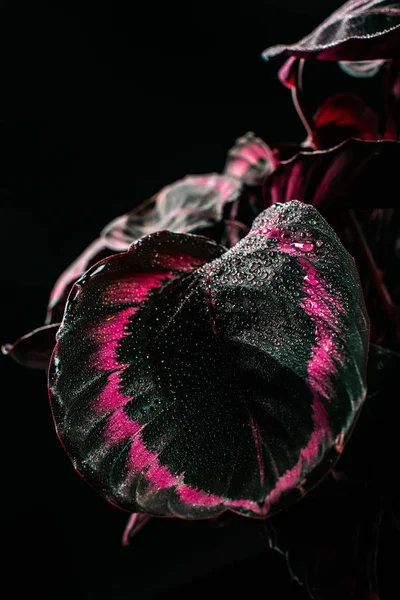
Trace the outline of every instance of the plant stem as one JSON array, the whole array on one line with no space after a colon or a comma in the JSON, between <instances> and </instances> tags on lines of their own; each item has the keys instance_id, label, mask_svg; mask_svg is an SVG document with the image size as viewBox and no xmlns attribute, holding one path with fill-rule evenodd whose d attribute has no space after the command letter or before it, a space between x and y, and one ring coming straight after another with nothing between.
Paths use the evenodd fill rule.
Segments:
<instances>
[{"instance_id":1,"label":"plant stem","mask_svg":"<svg viewBox=\"0 0 400 600\"><path fill-rule=\"evenodd\" d=\"M360 251L363 260L367 268L369 275L384 306L386 313L390 320L396 321L394 313L395 311L395 306L387 289L383 281L381 273L376 264L376 263L358 220L353 210L349 208L348 212L350 228L355 241Z\"/></svg>"}]
</instances>

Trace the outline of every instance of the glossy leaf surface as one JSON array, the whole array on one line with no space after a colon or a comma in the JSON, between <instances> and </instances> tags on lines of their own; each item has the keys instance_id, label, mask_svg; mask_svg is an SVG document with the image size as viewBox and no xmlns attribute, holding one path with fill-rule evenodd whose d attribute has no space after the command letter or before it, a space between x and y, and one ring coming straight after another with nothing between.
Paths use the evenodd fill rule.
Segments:
<instances>
[{"instance_id":1,"label":"glossy leaf surface","mask_svg":"<svg viewBox=\"0 0 400 600\"><path fill-rule=\"evenodd\" d=\"M273 206L259 215L248 235L228 251L205 237L162 232L142 238L127 251L99 262L78 281L70 294L48 378L56 429L77 470L112 503L133 512L194 518L214 516L228 509L250 516L264 516L298 498L328 470L341 451L365 396L365 374L368 339L368 322L355 265L333 231L315 209L299 202Z\"/></svg>"}]
</instances>

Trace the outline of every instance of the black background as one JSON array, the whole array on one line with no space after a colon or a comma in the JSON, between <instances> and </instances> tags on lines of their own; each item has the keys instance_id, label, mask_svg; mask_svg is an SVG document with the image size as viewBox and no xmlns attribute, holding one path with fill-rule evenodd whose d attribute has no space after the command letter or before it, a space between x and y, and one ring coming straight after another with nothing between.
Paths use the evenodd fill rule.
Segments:
<instances>
[{"instance_id":1,"label":"black background","mask_svg":"<svg viewBox=\"0 0 400 600\"><path fill-rule=\"evenodd\" d=\"M166 185L187 174L221 171L226 152L238 136L252 130L268 142L301 141L305 133L292 105L290 94L276 79L281 60L264 62L259 55L269 44L297 41L342 3L336 0L246 0L241 3L205 0L200 3L162 3L142 2L94 4L57 2L52 5L9 3L1 16L0 166L1 286L1 343L11 342L43 323L48 296L56 277L98 234L106 222L130 209ZM49 410L44 373L25 369L0 356L2 391L2 545L7 557L2 589L12 589L11 597L101 599L185 597L190 594L214 597L260 595L269 599L306 598L301 588L291 582L282 557L269 551L262 523L241 518L217 524L164 519L154 520L140 532L129 550L120 546L127 515L103 501L75 473L54 432Z\"/></svg>"}]
</instances>

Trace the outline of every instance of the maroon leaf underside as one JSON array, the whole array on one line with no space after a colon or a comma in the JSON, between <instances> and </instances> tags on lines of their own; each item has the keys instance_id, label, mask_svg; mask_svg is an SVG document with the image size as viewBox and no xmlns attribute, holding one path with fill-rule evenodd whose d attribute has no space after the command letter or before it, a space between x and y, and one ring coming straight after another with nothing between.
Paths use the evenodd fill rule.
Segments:
<instances>
[{"instance_id":1,"label":"maroon leaf underside","mask_svg":"<svg viewBox=\"0 0 400 600\"><path fill-rule=\"evenodd\" d=\"M319 107L315 109L316 97L315 90L319 88L318 79L325 72L325 81L332 77L331 68L325 65L324 70L318 69L318 74L310 78L310 71L313 72L313 63L291 56L280 69L279 76L282 83L291 90L293 101L298 114L304 125L308 135L307 139L303 144L319 150L330 148L351 137L366 140L397 140L400 124L400 60L388 60L383 67L380 61L372 61L380 64L381 73L378 82L373 78L366 93L354 93L354 90L348 91L345 81L339 86L331 86L329 93L324 94ZM304 68L308 71L307 86L304 82ZM352 65L359 65L364 63L351 62ZM377 104L377 93L381 99Z\"/></svg>"},{"instance_id":2,"label":"maroon leaf underside","mask_svg":"<svg viewBox=\"0 0 400 600\"><path fill-rule=\"evenodd\" d=\"M374 111L370 108L360 96L350 93L338 93L326 100L313 117L312 129L318 144L318 149L331 148L351 138L355 138L367 141L378 141L383 137L379 130L380 126L378 117Z\"/></svg>"},{"instance_id":3,"label":"maroon leaf underside","mask_svg":"<svg viewBox=\"0 0 400 600\"><path fill-rule=\"evenodd\" d=\"M387 118L385 134L385 139L400 139L400 60L392 60L389 66L386 83L386 110Z\"/></svg>"},{"instance_id":4,"label":"maroon leaf underside","mask_svg":"<svg viewBox=\"0 0 400 600\"><path fill-rule=\"evenodd\" d=\"M400 172L398 168L400 161L400 143L392 141L366 141L350 139L333 148L319 151L302 151L287 161L282 162L266 180L263 191L265 207L277 203L289 202L294 199L313 205L325 216L336 211L350 209L370 209L390 205L397 196L400 188Z\"/></svg>"},{"instance_id":5,"label":"maroon leaf underside","mask_svg":"<svg viewBox=\"0 0 400 600\"><path fill-rule=\"evenodd\" d=\"M398 273L398 260L396 260L396 240L400 239L399 214L395 209L375 209L363 219L358 216L363 213L350 210L339 215L339 222L343 229L343 235L346 239L345 245L354 257L357 263L361 279L368 312L371 320L371 341L377 344L383 344L388 348L396 352L400 352L400 313ZM386 258L382 258L382 241L381 236L386 236ZM377 234L376 227L380 228Z\"/></svg>"},{"instance_id":6,"label":"maroon leaf underside","mask_svg":"<svg viewBox=\"0 0 400 600\"><path fill-rule=\"evenodd\" d=\"M317 150L330 149L351 138L371 141L388 140L397 140L398 120L396 110L397 104L395 90L395 81L390 60L385 66L385 77L381 76L378 85L375 80L369 83L369 93L363 94L361 90L353 91L347 91L349 83L344 81L338 86L329 85L326 90L322 84L321 98L318 102L314 86L318 84L318 78L323 77L327 83L332 76L330 66L317 70L317 74L310 78L310 74L313 70L310 62L290 57L278 73L283 84L290 88L296 110L307 132L307 137L302 146ZM376 98L376 90L380 90L381 101L377 103ZM304 72L305 68L308 72L305 85L304 78Z\"/></svg>"},{"instance_id":7,"label":"maroon leaf underside","mask_svg":"<svg viewBox=\"0 0 400 600\"><path fill-rule=\"evenodd\" d=\"M13 344L7 344L2 347L2 352L7 355L21 365L33 368L47 370L49 365L50 360L56 341L56 336L60 323L53 323L36 329L20 338Z\"/></svg>"}]
</instances>

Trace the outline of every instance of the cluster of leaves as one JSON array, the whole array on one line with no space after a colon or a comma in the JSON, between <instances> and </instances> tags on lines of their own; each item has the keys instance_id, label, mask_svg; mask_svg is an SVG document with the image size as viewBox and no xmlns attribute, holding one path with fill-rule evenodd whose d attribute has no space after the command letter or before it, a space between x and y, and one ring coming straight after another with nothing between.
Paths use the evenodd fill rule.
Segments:
<instances>
[{"instance_id":1,"label":"cluster of leaves","mask_svg":"<svg viewBox=\"0 0 400 600\"><path fill-rule=\"evenodd\" d=\"M262 517L272 547L285 555L292 575L305 586L311 598L378 598L378 588L385 590L377 571L382 526L398 537L400 530L399 452L395 433L400 355L400 213L392 207L400 191L400 3L383 0L350 0L298 44L271 47L263 53L266 60L283 53L287 58L278 75L290 92L308 135L303 143L271 146L250 132L238 139L229 153L222 173L189 176L166 187L131 212L115 219L57 281L50 297L45 324L14 343L3 346L3 352L24 365L48 370L49 392L56 430L77 471L109 501L132 513L123 539L126 545L152 515L189 518L217 518L227 510L250 517Z\"/></svg>"}]
</instances>

